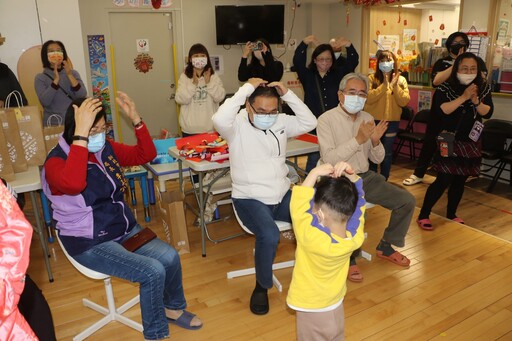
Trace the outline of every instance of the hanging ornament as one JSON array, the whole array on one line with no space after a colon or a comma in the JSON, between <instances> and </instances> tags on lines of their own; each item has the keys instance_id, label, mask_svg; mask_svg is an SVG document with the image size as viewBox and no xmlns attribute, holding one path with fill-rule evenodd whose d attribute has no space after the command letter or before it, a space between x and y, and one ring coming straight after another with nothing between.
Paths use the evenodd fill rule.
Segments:
<instances>
[{"instance_id":1,"label":"hanging ornament","mask_svg":"<svg viewBox=\"0 0 512 341\"><path fill-rule=\"evenodd\" d=\"M443 24L440 25L440 30L444 30L445 29L445 25Z\"/></svg>"},{"instance_id":2,"label":"hanging ornament","mask_svg":"<svg viewBox=\"0 0 512 341\"><path fill-rule=\"evenodd\" d=\"M407 26L407 19L404 19L404 26Z\"/></svg>"},{"instance_id":3,"label":"hanging ornament","mask_svg":"<svg viewBox=\"0 0 512 341\"><path fill-rule=\"evenodd\" d=\"M400 23L401 21L401 11L402 7L400 4L398 7L398 12L399 10L398 15L398 19L397 23Z\"/></svg>"},{"instance_id":4,"label":"hanging ornament","mask_svg":"<svg viewBox=\"0 0 512 341\"><path fill-rule=\"evenodd\" d=\"M349 0L345 0L346 14L346 24L348 27L350 20L350 13Z\"/></svg>"},{"instance_id":5,"label":"hanging ornament","mask_svg":"<svg viewBox=\"0 0 512 341\"><path fill-rule=\"evenodd\" d=\"M145 73L152 69L152 66L154 62L153 58L146 53L139 53L135 59L134 60L134 65L136 69L140 72Z\"/></svg>"},{"instance_id":6,"label":"hanging ornament","mask_svg":"<svg viewBox=\"0 0 512 341\"><path fill-rule=\"evenodd\" d=\"M158 9L160 8L162 4L162 0L151 0L152 5L154 9Z\"/></svg>"},{"instance_id":7,"label":"hanging ornament","mask_svg":"<svg viewBox=\"0 0 512 341\"><path fill-rule=\"evenodd\" d=\"M431 15L429 15L429 21L432 22L433 20L433 16Z\"/></svg>"},{"instance_id":8,"label":"hanging ornament","mask_svg":"<svg viewBox=\"0 0 512 341\"><path fill-rule=\"evenodd\" d=\"M387 23L386 20L383 20L383 26L386 26Z\"/></svg>"},{"instance_id":9,"label":"hanging ornament","mask_svg":"<svg viewBox=\"0 0 512 341\"><path fill-rule=\"evenodd\" d=\"M436 45L440 44L439 43L439 39L436 39L434 43Z\"/></svg>"},{"instance_id":10,"label":"hanging ornament","mask_svg":"<svg viewBox=\"0 0 512 341\"><path fill-rule=\"evenodd\" d=\"M379 30L377 30L376 33L377 37L378 36L381 34Z\"/></svg>"}]
</instances>

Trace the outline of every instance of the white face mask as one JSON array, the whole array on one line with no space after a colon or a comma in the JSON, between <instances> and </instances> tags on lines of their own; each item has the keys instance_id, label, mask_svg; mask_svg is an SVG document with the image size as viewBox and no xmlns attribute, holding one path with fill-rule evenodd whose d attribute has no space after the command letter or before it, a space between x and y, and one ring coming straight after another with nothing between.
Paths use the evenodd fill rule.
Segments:
<instances>
[{"instance_id":1,"label":"white face mask","mask_svg":"<svg viewBox=\"0 0 512 341\"><path fill-rule=\"evenodd\" d=\"M468 85L476 78L477 74L467 74L457 73L457 78L462 85Z\"/></svg>"},{"instance_id":2,"label":"white face mask","mask_svg":"<svg viewBox=\"0 0 512 341\"><path fill-rule=\"evenodd\" d=\"M207 57L196 57L192 58L192 64L195 68L199 69L203 69L207 64Z\"/></svg>"},{"instance_id":3,"label":"white face mask","mask_svg":"<svg viewBox=\"0 0 512 341\"><path fill-rule=\"evenodd\" d=\"M95 153L101 150L105 144L106 137L106 133L102 132L89 137L88 147L88 151L92 153Z\"/></svg>"},{"instance_id":4,"label":"white face mask","mask_svg":"<svg viewBox=\"0 0 512 341\"><path fill-rule=\"evenodd\" d=\"M379 69L384 73L389 73L393 70L394 64L394 62L390 61L386 62L380 62L379 65Z\"/></svg>"},{"instance_id":5,"label":"white face mask","mask_svg":"<svg viewBox=\"0 0 512 341\"><path fill-rule=\"evenodd\" d=\"M366 100L366 99L356 95L344 95L344 100L343 107L348 113L352 114L356 114L361 111L364 107Z\"/></svg>"},{"instance_id":6,"label":"white face mask","mask_svg":"<svg viewBox=\"0 0 512 341\"><path fill-rule=\"evenodd\" d=\"M57 51L53 51L55 52L49 52L47 53L48 59L51 63L55 65L59 65L62 63L63 59L63 52Z\"/></svg>"},{"instance_id":7,"label":"white face mask","mask_svg":"<svg viewBox=\"0 0 512 341\"><path fill-rule=\"evenodd\" d=\"M266 130L272 127L275 123L278 117L278 114L270 115L253 114L253 123L255 127L261 130Z\"/></svg>"}]
</instances>

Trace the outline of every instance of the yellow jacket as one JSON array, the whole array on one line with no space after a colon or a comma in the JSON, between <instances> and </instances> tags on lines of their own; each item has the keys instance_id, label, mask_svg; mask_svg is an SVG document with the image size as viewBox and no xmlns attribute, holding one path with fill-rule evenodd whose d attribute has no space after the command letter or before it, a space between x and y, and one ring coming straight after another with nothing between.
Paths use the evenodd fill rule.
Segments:
<instances>
[{"instance_id":1,"label":"yellow jacket","mask_svg":"<svg viewBox=\"0 0 512 341\"><path fill-rule=\"evenodd\" d=\"M400 76L396 84L392 89L390 88L386 89L383 83L374 88L374 82L378 82L375 78L374 74L370 74L369 77L370 88L364 110L372 115L376 120L399 121L402 111L402 107L406 106L409 102L410 98L407 82L404 77Z\"/></svg>"}]
</instances>

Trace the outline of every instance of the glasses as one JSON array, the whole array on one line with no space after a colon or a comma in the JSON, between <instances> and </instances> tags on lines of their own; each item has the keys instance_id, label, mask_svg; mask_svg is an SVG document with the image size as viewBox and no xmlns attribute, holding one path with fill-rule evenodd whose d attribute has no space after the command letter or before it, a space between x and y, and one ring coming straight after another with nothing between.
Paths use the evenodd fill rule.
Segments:
<instances>
[{"instance_id":1,"label":"glasses","mask_svg":"<svg viewBox=\"0 0 512 341\"><path fill-rule=\"evenodd\" d=\"M316 58L316 61L319 62L332 62L332 58Z\"/></svg>"},{"instance_id":2,"label":"glasses","mask_svg":"<svg viewBox=\"0 0 512 341\"><path fill-rule=\"evenodd\" d=\"M459 72L465 73L469 72L472 73L476 73L477 71L477 67L460 67L459 70Z\"/></svg>"},{"instance_id":3,"label":"glasses","mask_svg":"<svg viewBox=\"0 0 512 341\"><path fill-rule=\"evenodd\" d=\"M346 91L342 90L340 91L345 95L353 96L357 96L361 98L365 98L365 100L368 96L368 94L367 93L363 91L350 90Z\"/></svg>"},{"instance_id":4,"label":"glasses","mask_svg":"<svg viewBox=\"0 0 512 341\"><path fill-rule=\"evenodd\" d=\"M113 129L110 127L104 126L102 127L95 127L91 128L89 132L89 136L93 136L101 133L105 133L107 134Z\"/></svg>"},{"instance_id":5,"label":"glasses","mask_svg":"<svg viewBox=\"0 0 512 341\"><path fill-rule=\"evenodd\" d=\"M254 108L250 102L249 105L251 108L253 112L253 114L259 115L263 115L270 116L276 115L280 112L277 110L275 110L271 112L267 113L263 113L257 112Z\"/></svg>"}]
</instances>

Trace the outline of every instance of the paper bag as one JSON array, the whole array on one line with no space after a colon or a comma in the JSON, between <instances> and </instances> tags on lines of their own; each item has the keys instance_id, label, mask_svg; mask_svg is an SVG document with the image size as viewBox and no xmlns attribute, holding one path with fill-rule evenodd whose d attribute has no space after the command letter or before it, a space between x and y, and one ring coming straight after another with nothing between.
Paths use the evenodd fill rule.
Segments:
<instances>
[{"instance_id":1,"label":"paper bag","mask_svg":"<svg viewBox=\"0 0 512 341\"><path fill-rule=\"evenodd\" d=\"M15 177L12 165L7 146L7 142L3 133L3 129L0 129L0 178L2 178L8 182L15 180Z\"/></svg>"},{"instance_id":2,"label":"paper bag","mask_svg":"<svg viewBox=\"0 0 512 341\"><path fill-rule=\"evenodd\" d=\"M58 141L64 130L64 127L61 116L54 114L49 116L47 120L46 125L43 129L43 133L45 144L45 148L47 154L57 145Z\"/></svg>"},{"instance_id":3,"label":"paper bag","mask_svg":"<svg viewBox=\"0 0 512 341\"><path fill-rule=\"evenodd\" d=\"M160 215L161 216L167 240L171 246L172 246L177 250L179 254L190 253L190 249L184 209L184 195L178 190L170 192L161 192L159 197Z\"/></svg>"},{"instance_id":4,"label":"paper bag","mask_svg":"<svg viewBox=\"0 0 512 341\"><path fill-rule=\"evenodd\" d=\"M44 164L46 157L46 149L43 134L41 115L37 106L25 106L23 107L7 109L10 115L9 111L12 111L16 118L18 123L19 132L23 145L26 160L28 165L35 165L39 166Z\"/></svg>"},{"instance_id":5,"label":"paper bag","mask_svg":"<svg viewBox=\"0 0 512 341\"><path fill-rule=\"evenodd\" d=\"M2 109L0 112L0 120L2 124L3 132L6 140L6 144L12 165L12 167L15 173L27 171L28 167L20 134L19 132L17 120L13 114L9 115L7 111L12 109Z\"/></svg>"}]
</instances>

